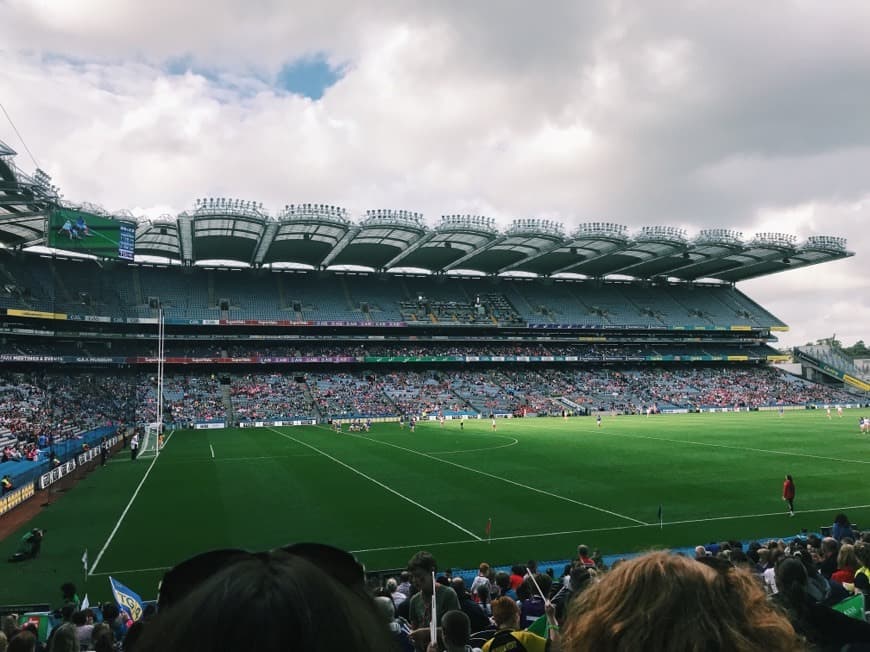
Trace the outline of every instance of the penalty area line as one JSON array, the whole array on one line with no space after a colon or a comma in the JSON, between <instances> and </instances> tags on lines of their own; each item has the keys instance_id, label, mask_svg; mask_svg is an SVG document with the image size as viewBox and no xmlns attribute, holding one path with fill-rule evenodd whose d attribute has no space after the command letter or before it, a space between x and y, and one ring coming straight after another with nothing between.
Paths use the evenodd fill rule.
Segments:
<instances>
[{"instance_id":1,"label":"penalty area line","mask_svg":"<svg viewBox=\"0 0 870 652\"><path fill-rule=\"evenodd\" d=\"M474 540L480 541L483 539L457 523L394 489L337 458L319 449L312 445L270 427L268 429L279 435L304 446L314 451L353 472L370 481L400 498L423 510L467 534L474 538Z\"/></svg>"}]
</instances>

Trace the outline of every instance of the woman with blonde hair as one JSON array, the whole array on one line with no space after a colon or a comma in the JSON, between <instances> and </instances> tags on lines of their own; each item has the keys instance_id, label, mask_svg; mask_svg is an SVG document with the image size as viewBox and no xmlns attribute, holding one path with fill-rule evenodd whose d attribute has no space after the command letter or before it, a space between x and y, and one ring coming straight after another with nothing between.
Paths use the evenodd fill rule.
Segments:
<instances>
[{"instance_id":1,"label":"woman with blonde hair","mask_svg":"<svg viewBox=\"0 0 870 652\"><path fill-rule=\"evenodd\" d=\"M735 569L725 561L712 558L698 561L664 552L654 552L622 563L572 602L562 633L562 649L577 652L617 652L666 650L676 652L703 652L739 650L743 652L790 652L807 649L787 618L769 603L763 589L749 573Z\"/></svg>"}]
</instances>

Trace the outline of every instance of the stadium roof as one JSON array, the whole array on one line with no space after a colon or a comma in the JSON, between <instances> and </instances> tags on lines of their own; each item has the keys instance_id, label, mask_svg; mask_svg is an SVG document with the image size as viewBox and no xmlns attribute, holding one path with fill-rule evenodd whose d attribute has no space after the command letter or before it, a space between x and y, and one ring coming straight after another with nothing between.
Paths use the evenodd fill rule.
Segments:
<instances>
[{"instance_id":1,"label":"stadium roof","mask_svg":"<svg viewBox=\"0 0 870 652\"><path fill-rule=\"evenodd\" d=\"M197 200L194 210L177 215L139 221L136 236L136 256L154 256L190 265L217 260L254 266L283 265L317 269L356 266L382 271L420 268L436 274L469 269L484 274L524 273L538 275L576 274L596 278L620 275L638 278L714 279L733 282L852 256L843 238L816 235L800 243L794 235L762 232L749 239L729 229L705 229L692 239L682 228L649 225L632 234L626 226L607 222L583 223L566 234L564 225L553 220L533 218L515 220L501 230L493 218L473 215L443 215L435 227L427 225L420 213L402 210L369 210L356 222L344 208L320 204L287 205L277 216L270 216L258 202L214 198ZM44 218L50 196L47 179L27 178L11 166L11 151L0 142L0 241L9 248L43 244Z\"/></svg>"}]
</instances>

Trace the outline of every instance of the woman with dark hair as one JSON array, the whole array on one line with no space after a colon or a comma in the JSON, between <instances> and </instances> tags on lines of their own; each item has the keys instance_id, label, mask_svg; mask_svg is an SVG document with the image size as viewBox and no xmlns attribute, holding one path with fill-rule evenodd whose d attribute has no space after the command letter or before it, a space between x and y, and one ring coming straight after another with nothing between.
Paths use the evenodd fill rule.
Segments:
<instances>
[{"instance_id":1,"label":"woman with dark hair","mask_svg":"<svg viewBox=\"0 0 870 652\"><path fill-rule=\"evenodd\" d=\"M838 513L835 518L832 527L831 536L839 542L845 537L854 540L855 536L848 518L844 513Z\"/></svg>"},{"instance_id":2,"label":"woman with dark hair","mask_svg":"<svg viewBox=\"0 0 870 652\"><path fill-rule=\"evenodd\" d=\"M870 624L851 618L828 607L815 602L808 593L808 578L805 566L799 558L785 557L778 562L776 569L776 578L778 593L773 597L773 601L784 609L795 630L817 649L826 650L839 650L850 644L870 644Z\"/></svg>"},{"instance_id":3,"label":"woman with dark hair","mask_svg":"<svg viewBox=\"0 0 870 652\"><path fill-rule=\"evenodd\" d=\"M793 652L805 648L788 620L769 603L760 585L749 573L735 569L723 560L712 558L706 563L665 552L654 552L619 564L571 602L562 634L562 649L577 652L598 652L638 650L668 650L678 652L704 650L740 650L744 652Z\"/></svg>"},{"instance_id":4,"label":"woman with dark hair","mask_svg":"<svg viewBox=\"0 0 870 652\"><path fill-rule=\"evenodd\" d=\"M177 592L178 601L164 610L162 601L159 614L147 627L135 647L136 652L178 652L255 650L259 652L299 651L328 652L340 650L380 652L394 650L394 644L387 627L377 613L373 599L364 593L364 589L346 585L328 569L322 569L315 561L300 555L277 550L270 553L240 553L231 561L190 589ZM172 572L164 576L164 588Z\"/></svg>"}]
</instances>

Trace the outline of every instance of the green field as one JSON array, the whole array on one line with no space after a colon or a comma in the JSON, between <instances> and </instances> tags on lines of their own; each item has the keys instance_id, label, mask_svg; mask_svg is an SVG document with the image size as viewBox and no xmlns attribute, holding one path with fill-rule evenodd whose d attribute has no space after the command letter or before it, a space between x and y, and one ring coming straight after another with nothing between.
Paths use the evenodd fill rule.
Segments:
<instances>
[{"instance_id":1,"label":"green field","mask_svg":"<svg viewBox=\"0 0 870 652\"><path fill-rule=\"evenodd\" d=\"M471 568L483 560L493 564L569 558L583 542L607 555L659 547L684 547L726 538L783 537L829 524L841 509L860 525L870 523L870 485L867 481L870 439L858 433L856 410L829 420L822 411L795 411L780 417L777 412L605 417L600 431L592 418L501 420L495 433L487 420L467 422L463 433L456 422L422 424L413 434L395 424L376 424L369 434L339 436L326 427L173 432L159 458L131 462L125 450L42 510L31 525L49 529L40 559L0 566L0 604L58 600L60 583L71 579L93 601L110 599L107 576L113 575L146 598L154 598L162 570L198 551L227 546L264 549L295 541L323 541L351 550L371 569L402 568L414 551L432 550L442 567ZM780 498L783 476L791 472L797 485L796 516L790 519ZM0 554L9 557L24 530L0 543ZM85 584L80 557L88 549L92 573ZM485 533L488 518L492 518L491 542ZM663 528L658 523L658 505L663 505Z\"/></svg>"}]
</instances>

